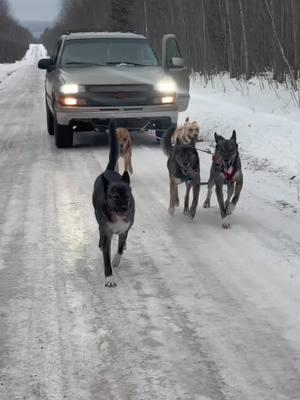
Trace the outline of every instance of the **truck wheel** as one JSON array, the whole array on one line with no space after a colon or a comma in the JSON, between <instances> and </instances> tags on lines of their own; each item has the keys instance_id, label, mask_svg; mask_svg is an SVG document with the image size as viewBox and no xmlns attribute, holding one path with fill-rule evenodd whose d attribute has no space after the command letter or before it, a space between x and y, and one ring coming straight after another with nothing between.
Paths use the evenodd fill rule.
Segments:
<instances>
[{"instance_id":1,"label":"truck wheel","mask_svg":"<svg viewBox=\"0 0 300 400\"><path fill-rule=\"evenodd\" d=\"M65 148L72 147L73 143L73 133L72 128L68 125L66 126L58 124L57 120L54 116L54 125L55 143L58 148Z\"/></svg>"},{"instance_id":2,"label":"truck wheel","mask_svg":"<svg viewBox=\"0 0 300 400\"><path fill-rule=\"evenodd\" d=\"M47 125L47 130L49 135L54 135L54 118L52 113L46 101L46 107Z\"/></svg>"}]
</instances>

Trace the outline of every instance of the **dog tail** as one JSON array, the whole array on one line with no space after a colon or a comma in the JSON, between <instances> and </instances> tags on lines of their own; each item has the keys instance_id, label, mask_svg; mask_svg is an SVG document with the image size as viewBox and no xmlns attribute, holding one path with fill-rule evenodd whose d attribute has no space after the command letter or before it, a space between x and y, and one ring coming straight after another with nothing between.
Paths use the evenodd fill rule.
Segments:
<instances>
[{"instance_id":1,"label":"dog tail","mask_svg":"<svg viewBox=\"0 0 300 400\"><path fill-rule=\"evenodd\" d=\"M118 153L119 151L117 138L116 131L116 125L115 120L111 120L109 125L110 145L109 161L107 165L106 170L110 170L114 171L115 170L118 159Z\"/></svg>"},{"instance_id":2,"label":"dog tail","mask_svg":"<svg viewBox=\"0 0 300 400\"><path fill-rule=\"evenodd\" d=\"M166 132L163 137L162 142L162 146L164 153L168 156L170 155L172 148L172 137L177 127L177 125L176 124L172 124Z\"/></svg>"}]
</instances>

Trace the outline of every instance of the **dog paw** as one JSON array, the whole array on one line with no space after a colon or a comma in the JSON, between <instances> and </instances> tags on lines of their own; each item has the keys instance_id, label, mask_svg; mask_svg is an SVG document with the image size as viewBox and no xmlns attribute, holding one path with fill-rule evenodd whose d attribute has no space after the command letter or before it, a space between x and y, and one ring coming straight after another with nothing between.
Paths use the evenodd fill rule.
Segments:
<instances>
[{"instance_id":1,"label":"dog paw","mask_svg":"<svg viewBox=\"0 0 300 400\"><path fill-rule=\"evenodd\" d=\"M189 214L188 214L190 219L193 220L196 214L196 209L190 209Z\"/></svg>"},{"instance_id":2,"label":"dog paw","mask_svg":"<svg viewBox=\"0 0 300 400\"><path fill-rule=\"evenodd\" d=\"M183 210L183 214L187 216L190 216L190 213L189 208L188 210L187 208Z\"/></svg>"},{"instance_id":3,"label":"dog paw","mask_svg":"<svg viewBox=\"0 0 300 400\"><path fill-rule=\"evenodd\" d=\"M210 202L209 201L205 201L203 205L203 208L210 208Z\"/></svg>"},{"instance_id":4,"label":"dog paw","mask_svg":"<svg viewBox=\"0 0 300 400\"><path fill-rule=\"evenodd\" d=\"M222 227L225 229L229 229L231 225L230 224L229 218L227 217L226 217L222 219Z\"/></svg>"},{"instance_id":5,"label":"dog paw","mask_svg":"<svg viewBox=\"0 0 300 400\"><path fill-rule=\"evenodd\" d=\"M120 264L121 259L121 255L118 253L116 253L113 259L112 263L112 267L114 267L114 268L119 266Z\"/></svg>"},{"instance_id":6,"label":"dog paw","mask_svg":"<svg viewBox=\"0 0 300 400\"><path fill-rule=\"evenodd\" d=\"M230 203L227 208L227 214L230 215L232 214L235 208L235 205L231 203Z\"/></svg>"},{"instance_id":7,"label":"dog paw","mask_svg":"<svg viewBox=\"0 0 300 400\"><path fill-rule=\"evenodd\" d=\"M175 210L175 208L173 208L169 207L168 211L171 216L174 216Z\"/></svg>"},{"instance_id":8,"label":"dog paw","mask_svg":"<svg viewBox=\"0 0 300 400\"><path fill-rule=\"evenodd\" d=\"M105 277L105 287L111 287L109 288L116 287L116 283L112 275L110 276Z\"/></svg>"}]
</instances>

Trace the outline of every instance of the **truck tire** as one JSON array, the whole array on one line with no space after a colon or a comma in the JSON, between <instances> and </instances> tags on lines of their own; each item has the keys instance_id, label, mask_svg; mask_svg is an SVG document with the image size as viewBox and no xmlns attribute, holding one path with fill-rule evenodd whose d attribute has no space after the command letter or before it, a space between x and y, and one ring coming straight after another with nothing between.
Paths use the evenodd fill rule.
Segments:
<instances>
[{"instance_id":1,"label":"truck tire","mask_svg":"<svg viewBox=\"0 0 300 400\"><path fill-rule=\"evenodd\" d=\"M54 135L54 118L52 113L46 101L46 107L47 125L47 130L49 135Z\"/></svg>"},{"instance_id":2,"label":"truck tire","mask_svg":"<svg viewBox=\"0 0 300 400\"><path fill-rule=\"evenodd\" d=\"M65 148L72 147L73 143L73 132L72 128L68 125L66 126L58 124L56 117L54 117L54 125L55 143L58 149L59 148Z\"/></svg>"}]
</instances>

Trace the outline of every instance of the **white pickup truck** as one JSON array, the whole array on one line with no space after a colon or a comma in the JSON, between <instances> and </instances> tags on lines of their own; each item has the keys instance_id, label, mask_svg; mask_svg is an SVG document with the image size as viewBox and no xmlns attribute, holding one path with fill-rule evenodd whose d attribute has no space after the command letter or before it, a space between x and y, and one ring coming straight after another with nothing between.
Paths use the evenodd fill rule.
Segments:
<instances>
[{"instance_id":1,"label":"white pickup truck","mask_svg":"<svg viewBox=\"0 0 300 400\"><path fill-rule=\"evenodd\" d=\"M133 130L142 131L155 130L157 137L161 136L171 123L177 123L178 112L187 110L189 99L189 74L185 64L175 35L165 35L162 40L162 51L161 62L144 36L131 33L81 32L65 33L60 37L53 58L40 59L38 67L47 71L45 86L47 121L47 127L50 135L55 135L55 142L57 147L72 147L74 132L92 130L95 125L103 128L108 125L110 119L116 119L117 125Z\"/></svg>"}]
</instances>

